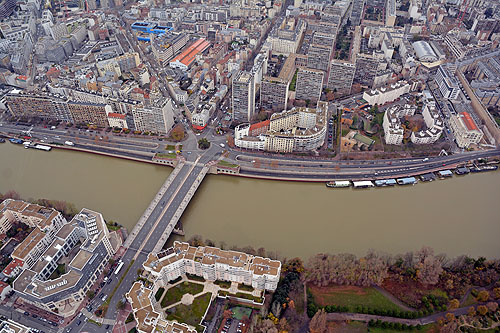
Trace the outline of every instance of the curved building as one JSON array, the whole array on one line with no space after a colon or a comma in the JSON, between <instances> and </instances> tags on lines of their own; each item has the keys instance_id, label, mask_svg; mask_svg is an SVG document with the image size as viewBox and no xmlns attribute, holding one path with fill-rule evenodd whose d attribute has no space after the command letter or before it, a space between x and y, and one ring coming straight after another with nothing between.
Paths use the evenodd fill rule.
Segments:
<instances>
[{"instance_id":1,"label":"curved building","mask_svg":"<svg viewBox=\"0 0 500 333\"><path fill-rule=\"evenodd\" d=\"M412 44L413 47L418 59L421 61L428 62L434 62L439 60L438 57L434 51L430 44L425 41L417 41Z\"/></svg>"}]
</instances>

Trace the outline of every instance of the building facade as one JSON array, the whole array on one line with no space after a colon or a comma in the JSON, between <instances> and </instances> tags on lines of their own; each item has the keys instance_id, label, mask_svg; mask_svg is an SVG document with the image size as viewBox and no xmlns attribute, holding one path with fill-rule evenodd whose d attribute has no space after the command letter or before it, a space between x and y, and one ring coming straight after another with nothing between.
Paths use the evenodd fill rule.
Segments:
<instances>
[{"instance_id":1,"label":"building facade","mask_svg":"<svg viewBox=\"0 0 500 333\"><path fill-rule=\"evenodd\" d=\"M237 122L248 122L252 120L255 114L255 93L256 95L255 78L251 72L240 71L234 78L232 82L232 98L233 120Z\"/></svg>"},{"instance_id":2,"label":"building facade","mask_svg":"<svg viewBox=\"0 0 500 333\"><path fill-rule=\"evenodd\" d=\"M163 252L161 256L156 254L150 253L146 261L143 265L144 270L148 275L147 279L153 282L165 285L169 282L187 273L202 277L207 280L212 281L219 280L235 282L251 286L256 289L274 291L277 287L280 275L281 267L281 263L272 259L253 256L240 252L223 250L213 247L193 247L186 243L182 243L175 241L173 247Z\"/></svg>"},{"instance_id":3,"label":"building facade","mask_svg":"<svg viewBox=\"0 0 500 333\"><path fill-rule=\"evenodd\" d=\"M455 138L458 147L463 148L469 148L471 144L476 144L480 142L483 136L483 134L478 127L468 112L463 112L456 115L451 116L450 120L450 124L451 130Z\"/></svg>"},{"instance_id":4,"label":"building facade","mask_svg":"<svg viewBox=\"0 0 500 333\"><path fill-rule=\"evenodd\" d=\"M295 95L295 99L309 101L316 103L320 99L323 86L323 82L324 72L320 70L311 69L305 68L298 68Z\"/></svg>"},{"instance_id":5,"label":"building facade","mask_svg":"<svg viewBox=\"0 0 500 333\"><path fill-rule=\"evenodd\" d=\"M330 68L329 73L327 87L335 93L335 96L342 96L350 94L354 78L356 68L354 64L351 63L332 60L330 64Z\"/></svg>"}]
</instances>

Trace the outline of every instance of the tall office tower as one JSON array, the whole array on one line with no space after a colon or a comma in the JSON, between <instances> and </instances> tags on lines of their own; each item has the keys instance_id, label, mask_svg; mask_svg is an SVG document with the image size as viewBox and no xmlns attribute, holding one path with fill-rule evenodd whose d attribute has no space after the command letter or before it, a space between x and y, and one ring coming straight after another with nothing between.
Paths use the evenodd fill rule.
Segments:
<instances>
[{"instance_id":1,"label":"tall office tower","mask_svg":"<svg viewBox=\"0 0 500 333\"><path fill-rule=\"evenodd\" d=\"M324 72L320 70L311 69L303 68L299 68L297 77L296 86L296 90L295 99L316 102L320 99L323 83Z\"/></svg>"},{"instance_id":2,"label":"tall office tower","mask_svg":"<svg viewBox=\"0 0 500 333\"><path fill-rule=\"evenodd\" d=\"M372 87L374 82L375 77L378 69L379 61L378 59L371 56L366 56L363 54L359 54L356 59L356 69L354 78L354 82L358 83L365 86Z\"/></svg>"},{"instance_id":3,"label":"tall office tower","mask_svg":"<svg viewBox=\"0 0 500 333\"><path fill-rule=\"evenodd\" d=\"M342 96L350 94L351 89L356 69L356 66L352 63L334 60L332 60L330 65L330 69L328 79L327 87L333 91L334 91L336 96Z\"/></svg>"},{"instance_id":4,"label":"tall office tower","mask_svg":"<svg viewBox=\"0 0 500 333\"><path fill-rule=\"evenodd\" d=\"M241 71L234 77L232 84L232 98L233 120L237 122L249 122L253 117L255 113L255 79L251 72Z\"/></svg>"}]
</instances>

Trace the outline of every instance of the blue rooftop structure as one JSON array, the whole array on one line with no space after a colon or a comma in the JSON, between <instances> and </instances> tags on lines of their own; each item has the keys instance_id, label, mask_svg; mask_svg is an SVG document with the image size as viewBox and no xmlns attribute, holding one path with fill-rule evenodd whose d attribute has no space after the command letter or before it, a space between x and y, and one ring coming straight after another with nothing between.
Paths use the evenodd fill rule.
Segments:
<instances>
[{"instance_id":1,"label":"blue rooftop structure","mask_svg":"<svg viewBox=\"0 0 500 333\"><path fill-rule=\"evenodd\" d=\"M147 22L135 21L131 26L132 29L138 31L149 34L152 33L158 35L165 33L168 31L172 31L174 29L171 27L159 25L157 23L151 22Z\"/></svg>"}]
</instances>

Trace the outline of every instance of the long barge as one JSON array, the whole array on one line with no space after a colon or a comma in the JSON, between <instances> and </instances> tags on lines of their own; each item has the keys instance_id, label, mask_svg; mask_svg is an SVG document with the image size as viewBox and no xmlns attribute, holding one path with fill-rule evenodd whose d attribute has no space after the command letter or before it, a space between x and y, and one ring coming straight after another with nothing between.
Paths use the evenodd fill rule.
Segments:
<instances>
[{"instance_id":1,"label":"long barge","mask_svg":"<svg viewBox=\"0 0 500 333\"><path fill-rule=\"evenodd\" d=\"M351 182L349 181L331 181L326 183L326 186L330 188L346 188L351 186Z\"/></svg>"},{"instance_id":2,"label":"long barge","mask_svg":"<svg viewBox=\"0 0 500 333\"><path fill-rule=\"evenodd\" d=\"M400 178L396 180L399 185L413 185L417 183L417 179L414 177L407 177L403 178Z\"/></svg>"}]
</instances>

